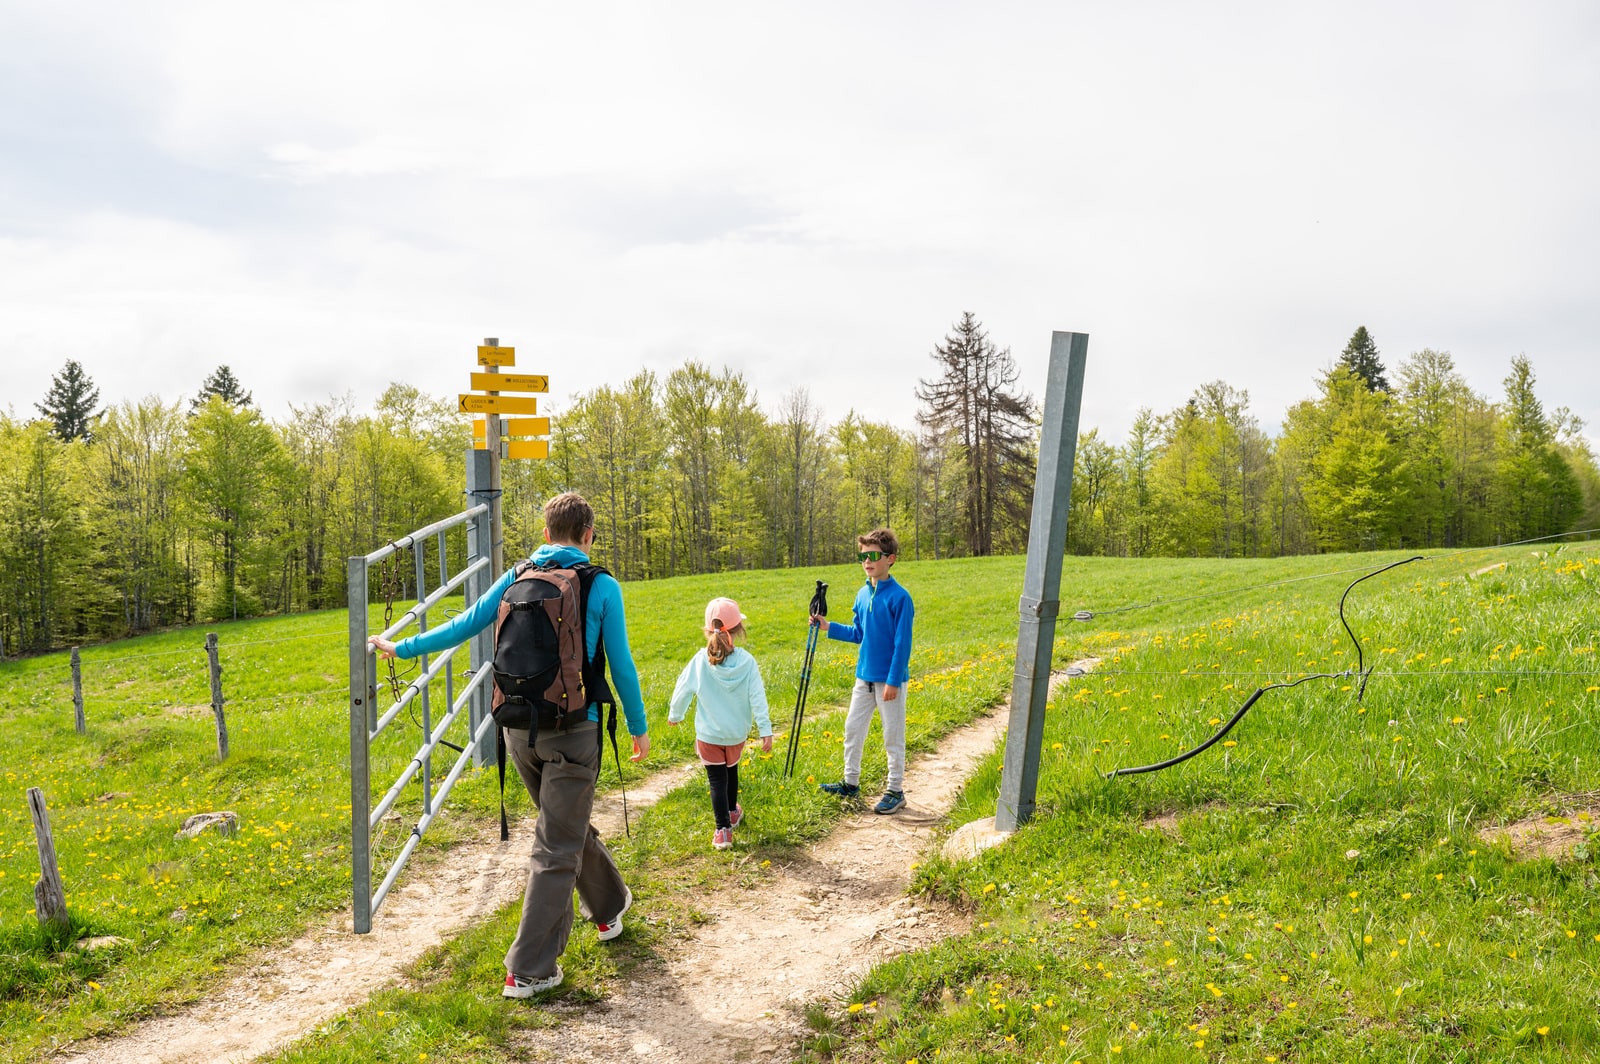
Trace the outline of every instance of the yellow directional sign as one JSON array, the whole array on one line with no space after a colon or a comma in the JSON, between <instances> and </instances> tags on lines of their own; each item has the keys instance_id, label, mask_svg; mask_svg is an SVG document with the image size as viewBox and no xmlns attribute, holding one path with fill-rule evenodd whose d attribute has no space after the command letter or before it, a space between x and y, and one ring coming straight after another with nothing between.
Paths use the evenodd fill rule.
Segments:
<instances>
[{"instance_id":1,"label":"yellow directional sign","mask_svg":"<svg viewBox=\"0 0 1600 1064\"><path fill-rule=\"evenodd\" d=\"M537 413L537 399L533 397L515 396L489 396L459 393L458 411L464 413L486 413L532 415Z\"/></svg>"},{"instance_id":2,"label":"yellow directional sign","mask_svg":"<svg viewBox=\"0 0 1600 1064\"><path fill-rule=\"evenodd\" d=\"M532 418L504 418L501 422L502 435L510 437L549 436L550 431L550 419L546 416ZM472 424L472 432L475 439L481 441L486 439L486 422L475 418Z\"/></svg>"},{"instance_id":3,"label":"yellow directional sign","mask_svg":"<svg viewBox=\"0 0 1600 1064\"><path fill-rule=\"evenodd\" d=\"M470 387L475 390L506 392L548 392L548 377L543 375L504 374L495 373L472 373Z\"/></svg>"},{"instance_id":4,"label":"yellow directional sign","mask_svg":"<svg viewBox=\"0 0 1600 1064\"><path fill-rule=\"evenodd\" d=\"M477 360L479 365L490 366L511 366L515 364L515 347L486 346L480 345L477 349Z\"/></svg>"},{"instance_id":5,"label":"yellow directional sign","mask_svg":"<svg viewBox=\"0 0 1600 1064\"><path fill-rule=\"evenodd\" d=\"M546 436L550 435L550 417L536 417L534 418L509 418L502 421L502 426L505 435L511 437Z\"/></svg>"},{"instance_id":6,"label":"yellow directional sign","mask_svg":"<svg viewBox=\"0 0 1600 1064\"><path fill-rule=\"evenodd\" d=\"M507 443L506 457L513 459L547 459L549 455L549 442L545 440L512 440Z\"/></svg>"}]
</instances>

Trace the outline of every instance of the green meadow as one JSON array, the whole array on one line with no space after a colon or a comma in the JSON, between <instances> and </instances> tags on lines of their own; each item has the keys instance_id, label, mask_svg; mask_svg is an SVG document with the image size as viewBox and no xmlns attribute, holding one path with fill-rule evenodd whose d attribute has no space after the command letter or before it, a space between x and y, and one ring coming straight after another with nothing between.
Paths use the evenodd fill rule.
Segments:
<instances>
[{"instance_id":1,"label":"green meadow","mask_svg":"<svg viewBox=\"0 0 1600 1064\"><path fill-rule=\"evenodd\" d=\"M961 865L930 856L913 887L971 912L970 932L887 964L814 1011L808 1058L848 1061L1091 1060L1591 1060L1600 1045L1595 968L1600 955L1594 839L1565 859L1525 859L1483 831L1524 817L1559 816L1592 831L1600 685L1594 662L1600 551L1587 544L1535 552L1523 547L1440 556L1370 579L1352 592L1346 609L1373 672L1361 702L1355 675L1269 692L1218 746L1167 772L1107 779L1108 769L1162 760L1205 739L1261 684L1355 669L1356 653L1335 611L1348 581L1403 554L1349 555L1254 561L1067 559L1061 611L1097 614L1057 628L1057 664L1094 655L1096 671L1060 686L1048 712L1037 817L1005 845ZM204 995L234 964L349 906L349 796L344 615L333 611L166 633L83 650L88 734L75 734L66 654L0 664L0 701L11 730L0 763L0 1061L19 1061ZM516 1030L556 1022L544 1006L555 998L600 999L706 917L696 903L723 884L760 889L763 873L851 813L814 789L838 774L840 710L853 672L853 648L824 642L817 655L799 773L786 784L779 773L815 578L830 580L833 614L843 614L861 578L854 566L690 577L626 585L630 633L652 723L652 757L623 778L691 760L692 729L663 727L673 678L695 649L704 601L722 593L742 602L781 738L740 780L750 824L730 853L713 852L703 788L683 787L641 814L615 849L637 897L624 937L607 949L574 935L564 986L527 1006L499 999L500 960L517 918L515 905L418 962L407 989L386 991L278 1055L292 1061L507 1060ZM896 573L918 602L908 744L921 751L1007 695L1023 563L1014 557L899 564ZM463 777L411 866L449 860L451 842L496 830L499 796L492 769ZM45 792L75 927L53 937L32 916L37 864L24 790ZM205 630L219 632L232 754L218 761L203 647ZM375 796L407 763L421 732L403 716L373 751ZM993 814L999 774L998 752L970 780L950 825ZM224 808L240 816L235 837L173 838L187 815ZM410 792L398 823L374 840L379 862L397 852L421 804ZM864 788L881 787L882 750L869 744ZM116 936L120 943L88 952L69 947L81 936ZM514 816L528 807L516 786L506 791ZM609 753L601 787L618 786Z\"/></svg>"}]
</instances>

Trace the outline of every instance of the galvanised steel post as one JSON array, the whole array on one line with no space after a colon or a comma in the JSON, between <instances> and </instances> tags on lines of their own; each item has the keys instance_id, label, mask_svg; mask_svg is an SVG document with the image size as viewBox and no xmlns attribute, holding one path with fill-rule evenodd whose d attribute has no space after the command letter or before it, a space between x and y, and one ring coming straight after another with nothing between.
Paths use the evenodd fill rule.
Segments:
<instances>
[{"instance_id":1,"label":"galvanised steel post","mask_svg":"<svg viewBox=\"0 0 1600 1064\"><path fill-rule=\"evenodd\" d=\"M467 492L470 506L488 501L492 480L491 452L468 447L466 454ZM490 514L482 514L468 523L467 566L481 558L492 558L493 524ZM493 658L493 629L491 625L472 637L470 645L470 665L474 673ZM477 735L481 723L489 716L491 691L484 683L473 694L469 714L470 734ZM465 606L469 607L486 593L502 573L491 565L489 571L469 577L465 590ZM474 765L481 768L496 761L495 731L491 729L474 745Z\"/></svg>"},{"instance_id":2,"label":"galvanised steel post","mask_svg":"<svg viewBox=\"0 0 1600 1064\"><path fill-rule=\"evenodd\" d=\"M350 687L352 886L354 931L358 934L369 933L372 925L369 814L370 795L368 725L372 692L370 669L372 657L366 641L368 634L368 575L365 557L350 557L347 570Z\"/></svg>"},{"instance_id":3,"label":"galvanised steel post","mask_svg":"<svg viewBox=\"0 0 1600 1064\"><path fill-rule=\"evenodd\" d=\"M504 569L504 553L501 496L502 480L502 458L501 419L498 413L491 412L486 415L486 442L488 446L489 464L488 480L485 484L491 494L488 500L490 507L490 550L485 556L491 557L491 568L497 577ZM499 347L499 338L484 338L484 347ZM489 374L498 374L499 366L485 366ZM489 395L498 395L497 391L489 391Z\"/></svg>"},{"instance_id":4,"label":"galvanised steel post","mask_svg":"<svg viewBox=\"0 0 1600 1064\"><path fill-rule=\"evenodd\" d=\"M1009 832L1030 820L1034 812L1045 712L1048 697L1061 574L1088 342L1087 334L1055 331L1052 337L1024 581L1009 721L995 829Z\"/></svg>"}]
</instances>

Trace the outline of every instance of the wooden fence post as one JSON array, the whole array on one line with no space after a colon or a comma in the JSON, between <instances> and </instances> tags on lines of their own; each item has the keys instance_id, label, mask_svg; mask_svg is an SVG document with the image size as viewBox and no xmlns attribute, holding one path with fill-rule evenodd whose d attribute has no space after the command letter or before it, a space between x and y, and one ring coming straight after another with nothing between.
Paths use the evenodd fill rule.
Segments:
<instances>
[{"instance_id":1,"label":"wooden fence post","mask_svg":"<svg viewBox=\"0 0 1600 1064\"><path fill-rule=\"evenodd\" d=\"M78 734L86 734L86 721L85 717L81 675L81 666L79 648L75 646L71 648L70 659L73 684L73 697L75 713L75 729Z\"/></svg>"},{"instance_id":2,"label":"wooden fence post","mask_svg":"<svg viewBox=\"0 0 1600 1064\"><path fill-rule=\"evenodd\" d=\"M212 707L215 717L219 760L224 759L228 756L228 740L224 714L221 680L221 671L218 653L218 637L216 633L207 633L206 648L209 661L209 665Z\"/></svg>"},{"instance_id":3,"label":"wooden fence post","mask_svg":"<svg viewBox=\"0 0 1600 1064\"><path fill-rule=\"evenodd\" d=\"M69 924L64 887L61 880L44 798L39 788L32 787L27 790L27 797L34 825L41 869L41 877L34 890L37 918L41 924L53 923L64 927Z\"/></svg>"}]
</instances>

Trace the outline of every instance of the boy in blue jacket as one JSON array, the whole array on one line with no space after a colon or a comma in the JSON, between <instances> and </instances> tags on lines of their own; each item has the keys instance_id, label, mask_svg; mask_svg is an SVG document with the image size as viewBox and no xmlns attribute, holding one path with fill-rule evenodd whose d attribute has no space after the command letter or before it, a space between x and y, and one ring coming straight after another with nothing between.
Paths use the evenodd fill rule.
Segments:
<instances>
[{"instance_id":1,"label":"boy in blue jacket","mask_svg":"<svg viewBox=\"0 0 1600 1064\"><path fill-rule=\"evenodd\" d=\"M506 955L503 997L522 999L556 987L564 980L559 958L564 952L573 922L572 894L576 888L583 915L595 922L599 939L609 941L622 933L622 916L633 900L617 866L590 821L600 764L600 705L590 703L587 723L560 730L538 727L533 730L505 729L508 755L538 809L530 870L518 932ZM585 617L586 661L594 658L601 645L633 742L632 762L646 758L650 746L640 683L629 645L620 585L607 573L600 573L591 584ZM531 557L532 563L570 567L588 562L595 534L593 509L582 496L568 491L551 499L544 505L544 544ZM515 567L504 574L476 603L446 624L395 643L373 636L368 641L383 657L412 658L453 646L493 623L503 594L517 576Z\"/></svg>"},{"instance_id":2,"label":"boy in blue jacket","mask_svg":"<svg viewBox=\"0 0 1600 1064\"><path fill-rule=\"evenodd\" d=\"M898 554L898 538L885 526L858 537L858 557L867 581L854 600L852 624L844 625L813 614L812 623L826 626L828 638L860 644L855 683L844 729L844 773L841 782L821 785L820 790L844 798L858 797L861 759L874 708L881 718L888 768L885 793L873 809L876 814L895 814L906 804L903 786L906 717L904 691L911 652L914 607L909 593L889 574Z\"/></svg>"}]
</instances>

